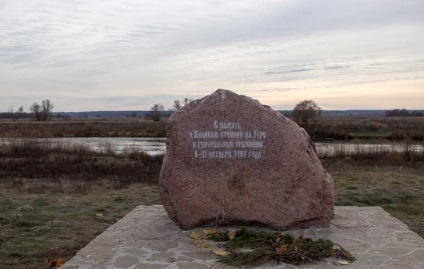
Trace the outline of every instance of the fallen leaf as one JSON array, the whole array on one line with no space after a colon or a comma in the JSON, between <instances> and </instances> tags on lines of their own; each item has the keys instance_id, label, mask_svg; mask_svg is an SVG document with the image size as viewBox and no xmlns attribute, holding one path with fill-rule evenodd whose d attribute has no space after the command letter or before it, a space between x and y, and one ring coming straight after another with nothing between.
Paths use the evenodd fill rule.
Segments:
<instances>
[{"instance_id":1,"label":"fallen leaf","mask_svg":"<svg viewBox=\"0 0 424 269\"><path fill-rule=\"evenodd\" d=\"M59 258L51 260L47 260L48 264L48 268L58 268L64 264L66 262L63 259Z\"/></svg>"},{"instance_id":2,"label":"fallen leaf","mask_svg":"<svg viewBox=\"0 0 424 269\"><path fill-rule=\"evenodd\" d=\"M189 236L190 236L190 238L197 240L203 239L202 238L202 236L196 232L194 231L192 231Z\"/></svg>"},{"instance_id":3,"label":"fallen leaf","mask_svg":"<svg viewBox=\"0 0 424 269\"><path fill-rule=\"evenodd\" d=\"M217 230L212 228L213 229L204 229L203 232L205 235L213 235L217 233Z\"/></svg>"},{"instance_id":4,"label":"fallen leaf","mask_svg":"<svg viewBox=\"0 0 424 269\"><path fill-rule=\"evenodd\" d=\"M227 232L229 233L227 234L230 240L235 238L236 234L236 231L235 230L231 230Z\"/></svg>"},{"instance_id":5,"label":"fallen leaf","mask_svg":"<svg viewBox=\"0 0 424 269\"><path fill-rule=\"evenodd\" d=\"M231 253L227 251L222 249L214 249L216 250L212 250L212 254L213 253L216 255L221 256L225 256Z\"/></svg>"},{"instance_id":6,"label":"fallen leaf","mask_svg":"<svg viewBox=\"0 0 424 269\"><path fill-rule=\"evenodd\" d=\"M103 219L104 217L105 216L101 213L97 213L96 215L96 219Z\"/></svg>"},{"instance_id":7,"label":"fallen leaf","mask_svg":"<svg viewBox=\"0 0 424 269\"><path fill-rule=\"evenodd\" d=\"M203 241L194 241L193 244L194 245L199 248L207 248L211 247L211 244L207 242Z\"/></svg>"},{"instance_id":8,"label":"fallen leaf","mask_svg":"<svg viewBox=\"0 0 424 269\"><path fill-rule=\"evenodd\" d=\"M65 263L65 261L63 259L59 258L60 259L56 259L56 266L59 267Z\"/></svg>"},{"instance_id":9,"label":"fallen leaf","mask_svg":"<svg viewBox=\"0 0 424 269\"><path fill-rule=\"evenodd\" d=\"M276 248L276 252L279 254L281 254L285 253L287 249L287 245L281 245L280 247Z\"/></svg>"}]
</instances>

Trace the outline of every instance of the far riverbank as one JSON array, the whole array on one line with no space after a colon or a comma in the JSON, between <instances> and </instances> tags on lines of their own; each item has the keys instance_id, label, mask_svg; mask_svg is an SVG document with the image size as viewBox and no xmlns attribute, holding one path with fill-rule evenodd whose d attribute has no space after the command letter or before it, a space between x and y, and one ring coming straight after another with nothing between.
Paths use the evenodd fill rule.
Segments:
<instances>
[{"instance_id":1,"label":"far riverbank","mask_svg":"<svg viewBox=\"0 0 424 269\"><path fill-rule=\"evenodd\" d=\"M51 138L74 137L166 137L166 123L169 118L161 118L160 121L154 121L141 117L129 117L127 118L83 118L69 119L56 118L46 121L37 121L30 119L21 119L14 121L7 119L0 119L0 138ZM420 143L424 141L424 117L321 117L312 122L305 128L315 142L323 139L342 140L387 140L400 142L407 141L412 141Z\"/></svg>"}]
</instances>

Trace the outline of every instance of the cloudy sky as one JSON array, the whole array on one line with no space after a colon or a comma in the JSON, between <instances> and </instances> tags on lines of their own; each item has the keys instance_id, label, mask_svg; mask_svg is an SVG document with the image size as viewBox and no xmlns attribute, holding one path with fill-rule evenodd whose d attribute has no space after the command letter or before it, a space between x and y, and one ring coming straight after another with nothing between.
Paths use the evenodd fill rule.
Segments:
<instances>
[{"instance_id":1,"label":"cloudy sky","mask_svg":"<svg viewBox=\"0 0 424 269\"><path fill-rule=\"evenodd\" d=\"M119 110L144 110L159 102L169 109L174 100L186 97L196 99L222 88L252 97L276 109L292 109L300 100L313 99L324 109L389 109L393 108L424 109L424 1L418 0L213 0L0 0L0 111L7 111L9 107L24 106L25 110L34 102L49 99L55 103L55 111Z\"/></svg>"}]
</instances>

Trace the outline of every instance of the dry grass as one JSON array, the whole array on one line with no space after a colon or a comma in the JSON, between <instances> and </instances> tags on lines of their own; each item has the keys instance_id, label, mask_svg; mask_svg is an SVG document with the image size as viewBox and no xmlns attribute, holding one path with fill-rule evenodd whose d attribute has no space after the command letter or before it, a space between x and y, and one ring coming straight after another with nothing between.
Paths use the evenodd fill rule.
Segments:
<instances>
[{"instance_id":1,"label":"dry grass","mask_svg":"<svg viewBox=\"0 0 424 269\"><path fill-rule=\"evenodd\" d=\"M383 164L385 163L330 159L323 162L327 170L332 175L335 185L335 205L360 206L381 206L391 214L405 223L414 231L423 237L424 235L424 196L424 162L411 163L405 162L401 162L396 165Z\"/></svg>"},{"instance_id":2,"label":"dry grass","mask_svg":"<svg viewBox=\"0 0 424 269\"><path fill-rule=\"evenodd\" d=\"M114 154L109 144L100 152L93 151L81 145L74 146L67 144L44 141L23 141L0 146L0 268L46 268L46 260L57 258L68 259L95 237L138 205L160 204L156 182L162 162L162 156L153 157L140 152L127 152L123 154ZM98 213L104 214L102 219L95 218Z\"/></svg>"},{"instance_id":3,"label":"dry grass","mask_svg":"<svg viewBox=\"0 0 424 269\"><path fill-rule=\"evenodd\" d=\"M390 144L369 144L365 146L362 144L348 143L350 144L343 143L331 144L321 149L317 148L317 152L320 158L325 159L352 160L363 163L366 162L374 164L390 164L394 165L405 162L411 163L424 162L424 152L422 144L413 144L409 142L404 143Z\"/></svg>"},{"instance_id":4,"label":"dry grass","mask_svg":"<svg viewBox=\"0 0 424 269\"><path fill-rule=\"evenodd\" d=\"M5 138L19 137L26 138L38 138L61 137L166 137L166 132L165 128L166 122L162 121L157 122L148 120L141 118L107 118L103 119L74 119L70 120L56 119L48 121L35 121L27 119L17 121L5 120L0 120L0 137Z\"/></svg>"},{"instance_id":5,"label":"dry grass","mask_svg":"<svg viewBox=\"0 0 424 269\"><path fill-rule=\"evenodd\" d=\"M318 139L329 138L341 140L350 139L378 139L401 140L407 140L424 141L424 117L369 117L365 118L357 117L323 117L318 119L309 126L305 127L313 139Z\"/></svg>"},{"instance_id":6,"label":"dry grass","mask_svg":"<svg viewBox=\"0 0 424 269\"><path fill-rule=\"evenodd\" d=\"M53 258L69 258L96 236L139 204L160 204L156 183L163 157L151 157L139 152L116 154L107 148L102 152L93 152L82 146L73 146L44 142L33 144L14 144L0 147L0 268L45 268L45 260ZM332 175L335 183L335 205L380 206L404 222L413 230L424 237L424 161L393 157L387 162L388 156L379 152L372 157L345 155L341 154L336 158L323 159L323 164ZM105 217L97 220L96 213L102 213Z\"/></svg>"},{"instance_id":7,"label":"dry grass","mask_svg":"<svg viewBox=\"0 0 424 269\"><path fill-rule=\"evenodd\" d=\"M147 120L144 118L100 118L92 119L88 118L86 119L55 119L44 122L40 122L29 119L21 119L15 122L8 119L0 119L0 137L6 138L11 137L31 137L35 138L50 137L155 137L166 137L166 118L158 122ZM357 117L323 117L318 119L310 125L305 127L313 139L331 138L339 140L352 139L377 139L406 140L411 139L417 141L424 141L424 117L369 117L365 118Z\"/></svg>"},{"instance_id":8,"label":"dry grass","mask_svg":"<svg viewBox=\"0 0 424 269\"><path fill-rule=\"evenodd\" d=\"M138 205L148 205L160 203L157 187L152 185L137 183L125 189L96 191L84 194L67 194L50 192L47 188L44 193L34 194L22 192L18 189L10 190L0 195L0 254L0 268L30 269L47 268L46 260L60 258L67 260L75 255L77 251L86 245L95 237ZM98 213L103 214L103 218L95 218Z\"/></svg>"},{"instance_id":9,"label":"dry grass","mask_svg":"<svg viewBox=\"0 0 424 269\"><path fill-rule=\"evenodd\" d=\"M47 189L57 192L75 192L82 193L90 191L90 186L95 186L101 181L101 188L112 189L121 188L133 183L151 183L156 182L162 162L162 156L150 156L142 152L137 151L120 154L115 154L109 144L100 152L94 151L82 145L77 145L58 143L46 140L32 141L23 140L18 142L0 145L0 190L12 188L22 191L41 192Z\"/></svg>"}]
</instances>

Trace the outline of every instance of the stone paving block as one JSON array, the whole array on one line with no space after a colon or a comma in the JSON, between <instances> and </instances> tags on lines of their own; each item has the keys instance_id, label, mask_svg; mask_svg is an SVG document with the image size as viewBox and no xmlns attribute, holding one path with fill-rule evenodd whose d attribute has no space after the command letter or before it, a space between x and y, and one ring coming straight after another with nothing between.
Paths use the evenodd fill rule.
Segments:
<instances>
[{"instance_id":1,"label":"stone paving block","mask_svg":"<svg viewBox=\"0 0 424 269\"><path fill-rule=\"evenodd\" d=\"M388 265L383 268L387 269L414 269L415 267L411 265L399 264L393 263L395 264Z\"/></svg>"},{"instance_id":2,"label":"stone paving block","mask_svg":"<svg viewBox=\"0 0 424 269\"><path fill-rule=\"evenodd\" d=\"M194 251L185 253L185 255L190 257L195 260L212 260L216 259L216 256L210 250L208 251Z\"/></svg>"},{"instance_id":3,"label":"stone paving block","mask_svg":"<svg viewBox=\"0 0 424 269\"><path fill-rule=\"evenodd\" d=\"M420 261L423 259L424 255L424 248L420 248L415 250L411 253L407 255L405 255L405 257L411 259L411 260Z\"/></svg>"},{"instance_id":4,"label":"stone paving block","mask_svg":"<svg viewBox=\"0 0 424 269\"><path fill-rule=\"evenodd\" d=\"M104 265L95 265L97 266L93 267L93 269L110 269Z\"/></svg>"},{"instance_id":5,"label":"stone paving block","mask_svg":"<svg viewBox=\"0 0 424 269\"><path fill-rule=\"evenodd\" d=\"M114 267L119 268L128 268L135 265L139 262L139 259L136 257L130 255L126 255L124 256L118 257L113 264Z\"/></svg>"},{"instance_id":6,"label":"stone paving block","mask_svg":"<svg viewBox=\"0 0 424 269\"><path fill-rule=\"evenodd\" d=\"M153 254L152 255L149 259L149 260L160 261L168 263L172 263L176 261L175 254L176 253L170 252L161 252Z\"/></svg>"},{"instance_id":7,"label":"stone paving block","mask_svg":"<svg viewBox=\"0 0 424 269\"><path fill-rule=\"evenodd\" d=\"M212 248L198 248L193 245L194 240L189 237L190 230L181 230L170 220L162 206L139 206L92 241L74 257L61 267L61 269L100 269L109 268L152 269L199 269L203 268L214 269L233 269L236 267L226 266L216 262L216 257L211 253ZM331 259L317 263L299 266L284 264L269 263L252 268L261 269L329 269L343 268L350 269L424 269L424 240L397 219L391 216L380 207L335 207L335 217L328 228L291 230L287 232L297 236L302 235L313 238L320 237L330 239L341 245L355 256L357 260L351 264L342 266L333 264ZM227 229L235 227L224 227Z\"/></svg>"},{"instance_id":8,"label":"stone paving block","mask_svg":"<svg viewBox=\"0 0 424 269\"><path fill-rule=\"evenodd\" d=\"M202 264L194 262L178 262L174 265L176 265L176 268L181 269L209 269L209 266L206 264Z\"/></svg>"},{"instance_id":9,"label":"stone paving block","mask_svg":"<svg viewBox=\"0 0 424 269\"><path fill-rule=\"evenodd\" d=\"M178 246L178 242L174 241L166 240L161 241L159 240L150 239L148 240L140 240L140 244L144 242L144 246L145 246L150 249L154 249L156 251L167 251Z\"/></svg>"},{"instance_id":10,"label":"stone paving block","mask_svg":"<svg viewBox=\"0 0 424 269\"><path fill-rule=\"evenodd\" d=\"M155 264L141 263L137 265L133 268L136 269L163 269L168 265Z\"/></svg>"}]
</instances>

